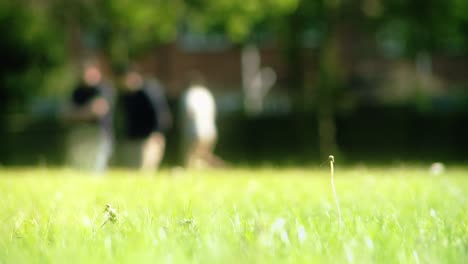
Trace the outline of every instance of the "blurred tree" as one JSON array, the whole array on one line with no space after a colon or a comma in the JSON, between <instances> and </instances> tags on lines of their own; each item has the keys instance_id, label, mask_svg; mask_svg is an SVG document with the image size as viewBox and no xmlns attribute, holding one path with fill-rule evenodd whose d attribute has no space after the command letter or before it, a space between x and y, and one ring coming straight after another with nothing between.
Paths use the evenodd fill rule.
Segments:
<instances>
[{"instance_id":1,"label":"blurred tree","mask_svg":"<svg viewBox=\"0 0 468 264\"><path fill-rule=\"evenodd\" d=\"M337 108L337 99L343 94L350 77L350 66L357 61L344 55L351 49L362 48L363 43L351 43L353 36L346 36L347 32L358 32L371 40L383 55L394 58L405 57L423 62L429 72L432 54L439 52L455 55L466 55L468 44L468 0L415 0L411 1L395 0L320 0L316 1L298 0L145 0L138 1L124 0L66 0L20 0L15 1L0 1L0 33L2 37L0 44L0 55L4 61L0 65L0 108L12 107L26 100L40 88L40 83L48 69L70 57L78 60L86 56L89 51L102 52L112 58L114 64L126 64L134 58L147 54L155 45L175 40L179 31L187 27L193 31L226 33L235 43L246 44L252 40L253 33L263 31L276 32L289 64L291 87L302 92L301 97L307 107L312 101L317 113L319 128L321 152L324 157L336 151L334 116ZM311 83L304 71L304 50L306 46L313 49L311 57L319 68ZM314 39L310 45L311 31Z\"/></svg>"},{"instance_id":2,"label":"blurred tree","mask_svg":"<svg viewBox=\"0 0 468 264\"><path fill-rule=\"evenodd\" d=\"M108 56L115 65L125 64L133 59L148 53L159 43L166 43L175 40L182 25L188 25L191 29L204 32L215 31L225 33L235 42L243 42L253 30L255 25L271 15L283 15L293 10L299 0L271 0L265 1L255 0L251 1L231 0L216 1L212 0L144 0L140 1L120 0L101 0L97 1L77 0L62 1L56 0L20 0L15 2L7 1L0 1L0 32L4 41L0 42L3 61L0 70L1 94L2 106L25 102L34 94L32 88L39 90L43 79L47 76L46 71L55 65L70 59L77 64L88 57L102 53Z\"/></svg>"},{"instance_id":3,"label":"blurred tree","mask_svg":"<svg viewBox=\"0 0 468 264\"><path fill-rule=\"evenodd\" d=\"M64 50L60 43L60 34L54 31L54 25L49 22L44 14L42 9L33 9L24 1L12 2L14 1L0 1L0 33L1 37L0 46L0 58L2 58L0 65L0 116L8 112L17 111L21 110L30 97L42 88L40 84L46 74L51 67L61 62L64 54Z\"/></svg>"},{"instance_id":4,"label":"blurred tree","mask_svg":"<svg viewBox=\"0 0 468 264\"><path fill-rule=\"evenodd\" d=\"M183 16L185 9L183 1L178 0L170 1L162 0L156 1L152 0L140 1L117 0L108 2L107 6L101 8L108 10L102 28L103 34L106 36L104 46L108 51L108 55L114 60L113 63L127 63L132 59L146 54L157 45L175 40L179 27L179 21Z\"/></svg>"},{"instance_id":5,"label":"blurred tree","mask_svg":"<svg viewBox=\"0 0 468 264\"><path fill-rule=\"evenodd\" d=\"M200 31L206 31L215 30L225 32L235 43L243 43L248 41L254 30L258 30L260 25L264 25L268 22L272 22L276 19L287 15L294 11L297 7L299 0L253 0L249 1L237 0L187 0L187 22L192 29Z\"/></svg>"},{"instance_id":6,"label":"blurred tree","mask_svg":"<svg viewBox=\"0 0 468 264\"><path fill-rule=\"evenodd\" d=\"M57 22L64 25L64 29L68 34L69 46L75 53L75 59L79 60L86 57L102 53L110 58L112 63L126 63L131 59L142 55L153 49L158 43L171 41L176 38L178 27L178 22L184 9L183 1L147 0L139 1L119 0L83 1L85 0L57 1L50 0L50 10Z\"/></svg>"},{"instance_id":7,"label":"blurred tree","mask_svg":"<svg viewBox=\"0 0 468 264\"><path fill-rule=\"evenodd\" d=\"M332 0L310 1L302 0L297 8L291 15L287 16L284 25L288 25L284 39L286 43L287 53L296 75L294 83L304 84L304 80L301 57L297 54L303 50L305 33L309 31L317 32L317 40L315 44L316 58L316 64L319 68L314 84L314 97L304 96L306 106L311 98L315 104L318 118L320 151L323 158L337 151L335 120L334 116L338 106L339 99L344 93L352 73L350 67L357 62L350 56L345 57L345 50L348 55L357 52L356 48L366 49L365 43L350 43L354 38L346 34L352 32L364 35L376 42L374 46L378 46L384 55L399 58L406 57L416 62L421 61L425 64L426 71L430 73L431 55L436 52L450 54L467 54L468 42L468 2L461 0L450 0L446 1L430 0L401 1L397 0ZM305 92L311 89L305 85L301 85ZM357 40L364 40L358 36Z\"/></svg>"}]
</instances>

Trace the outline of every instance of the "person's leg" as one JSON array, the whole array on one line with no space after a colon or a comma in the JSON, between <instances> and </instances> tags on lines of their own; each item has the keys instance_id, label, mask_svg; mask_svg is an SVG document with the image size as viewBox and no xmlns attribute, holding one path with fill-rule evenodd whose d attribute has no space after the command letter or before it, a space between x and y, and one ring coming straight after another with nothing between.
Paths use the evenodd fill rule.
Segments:
<instances>
[{"instance_id":1,"label":"person's leg","mask_svg":"<svg viewBox=\"0 0 468 264\"><path fill-rule=\"evenodd\" d=\"M155 170L158 168L163 156L165 147L165 138L163 134L158 132L153 132L149 137L143 144L142 149L142 159L141 170Z\"/></svg>"},{"instance_id":2,"label":"person's leg","mask_svg":"<svg viewBox=\"0 0 468 264\"><path fill-rule=\"evenodd\" d=\"M213 167L214 165L212 161L213 160L212 153L213 145L211 139L200 139L193 143L191 150L190 148L189 157L189 167L196 168L206 168Z\"/></svg>"},{"instance_id":3,"label":"person's leg","mask_svg":"<svg viewBox=\"0 0 468 264\"><path fill-rule=\"evenodd\" d=\"M95 166L95 171L98 173L102 173L106 171L110 157L112 153L113 144L111 136L107 135L101 135L101 137L98 148Z\"/></svg>"},{"instance_id":4,"label":"person's leg","mask_svg":"<svg viewBox=\"0 0 468 264\"><path fill-rule=\"evenodd\" d=\"M194 141L191 142L187 141L183 149L184 155L184 164L187 169L189 168L193 168L195 164L195 158L196 142Z\"/></svg>"},{"instance_id":5,"label":"person's leg","mask_svg":"<svg viewBox=\"0 0 468 264\"><path fill-rule=\"evenodd\" d=\"M140 169L142 162L142 150L145 140L139 139L122 139L119 145L120 145L118 153L119 153L119 166L129 169Z\"/></svg>"},{"instance_id":6,"label":"person's leg","mask_svg":"<svg viewBox=\"0 0 468 264\"><path fill-rule=\"evenodd\" d=\"M185 164L187 168L195 168L197 169L209 167L209 164L206 159L207 154L206 156L207 149L206 142L200 139L194 139L190 145L188 147L186 153L186 162Z\"/></svg>"},{"instance_id":7,"label":"person's leg","mask_svg":"<svg viewBox=\"0 0 468 264\"><path fill-rule=\"evenodd\" d=\"M199 146L199 140L195 133L191 130L185 130L184 132L183 130L182 140L181 138L182 145L181 149L183 160L183 164L187 169L190 168L195 168L197 164L197 154Z\"/></svg>"},{"instance_id":8,"label":"person's leg","mask_svg":"<svg viewBox=\"0 0 468 264\"><path fill-rule=\"evenodd\" d=\"M225 166L225 162L220 158L214 154L214 150L217 139L216 137L211 137L213 138L207 138L203 140L203 142L201 150L201 156L208 167L223 167Z\"/></svg>"}]
</instances>

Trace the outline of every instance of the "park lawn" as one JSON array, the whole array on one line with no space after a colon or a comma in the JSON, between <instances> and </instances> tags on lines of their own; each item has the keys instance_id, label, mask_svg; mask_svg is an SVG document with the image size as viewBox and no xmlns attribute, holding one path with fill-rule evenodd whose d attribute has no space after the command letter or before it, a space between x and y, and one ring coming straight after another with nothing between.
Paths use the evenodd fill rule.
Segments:
<instances>
[{"instance_id":1,"label":"park lawn","mask_svg":"<svg viewBox=\"0 0 468 264\"><path fill-rule=\"evenodd\" d=\"M437 176L430 175L427 168L397 166L384 168L336 168L335 181L345 225L340 227L330 185L329 171L325 168L285 169L262 168L258 169L236 169L213 171L196 171L164 170L156 176L129 171L111 171L104 177L63 169L0 169L0 263L468 263L468 167L448 168L446 172ZM105 221L108 216L104 213L105 204L110 204L116 211L117 222Z\"/></svg>"}]
</instances>

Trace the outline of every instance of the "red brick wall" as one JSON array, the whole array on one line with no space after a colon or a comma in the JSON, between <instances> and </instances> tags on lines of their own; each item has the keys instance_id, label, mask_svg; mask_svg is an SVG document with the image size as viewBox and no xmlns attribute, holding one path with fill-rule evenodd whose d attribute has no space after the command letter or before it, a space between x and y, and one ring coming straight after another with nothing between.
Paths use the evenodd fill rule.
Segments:
<instances>
[{"instance_id":1,"label":"red brick wall","mask_svg":"<svg viewBox=\"0 0 468 264\"><path fill-rule=\"evenodd\" d=\"M242 84L241 67L241 48L235 47L221 51L185 51L181 49L175 44L171 44L157 49L154 54L145 58L143 62L145 70L156 75L168 88L168 94L172 96L177 96L184 88L188 82L188 76L195 71L200 73L204 78L208 86L215 91L230 90L239 90ZM262 66L268 66L273 68L277 74L279 79L285 79L287 74L287 68L282 55L276 48L267 48L261 50L261 56Z\"/></svg>"},{"instance_id":2,"label":"red brick wall","mask_svg":"<svg viewBox=\"0 0 468 264\"><path fill-rule=\"evenodd\" d=\"M241 69L241 50L238 46L220 51L184 51L176 43L158 47L154 53L145 57L142 61L145 71L153 74L167 86L169 96L178 96L188 83L188 76L195 71L201 73L210 89L216 91L231 90L240 90L242 82ZM436 77L451 81L468 83L468 76L465 72L466 58L450 58L438 56L433 58L433 72ZM360 74L375 74L375 70L382 74L388 72L398 60L394 61L375 57L362 60L352 55L346 54L345 67ZM280 87L288 88L288 72L286 60L278 47L261 48L261 56L262 66L273 67L278 77ZM316 59L317 54L309 50L303 50L304 76L306 83L313 84L317 70ZM344 53L352 53L353 49L348 47Z\"/></svg>"}]
</instances>

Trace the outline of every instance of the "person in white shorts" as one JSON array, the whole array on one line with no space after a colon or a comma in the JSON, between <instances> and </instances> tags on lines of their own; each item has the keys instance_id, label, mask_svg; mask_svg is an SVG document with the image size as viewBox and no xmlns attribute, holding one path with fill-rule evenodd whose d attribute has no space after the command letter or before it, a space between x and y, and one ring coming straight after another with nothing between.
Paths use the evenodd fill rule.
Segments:
<instances>
[{"instance_id":1,"label":"person in white shorts","mask_svg":"<svg viewBox=\"0 0 468 264\"><path fill-rule=\"evenodd\" d=\"M225 163L213 153L216 142L218 137L216 123L216 106L214 98L211 92L199 81L193 81L182 97L182 134L183 150L185 166L190 168L211 167L217 167L221 166Z\"/></svg>"}]
</instances>

